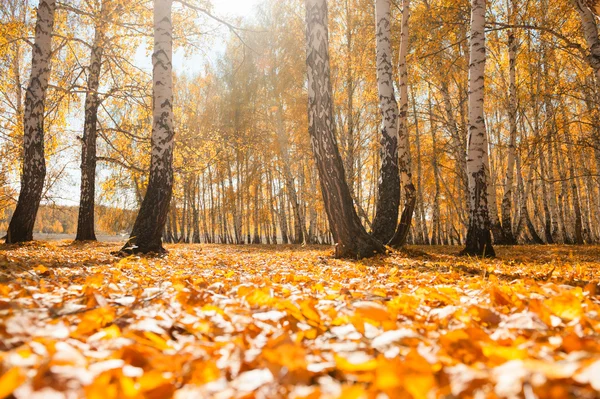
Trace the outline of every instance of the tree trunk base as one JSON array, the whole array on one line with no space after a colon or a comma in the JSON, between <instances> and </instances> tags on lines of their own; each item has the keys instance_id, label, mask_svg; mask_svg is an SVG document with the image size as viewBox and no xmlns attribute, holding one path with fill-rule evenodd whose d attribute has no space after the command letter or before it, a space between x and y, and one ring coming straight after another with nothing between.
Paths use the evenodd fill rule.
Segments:
<instances>
[{"instance_id":1,"label":"tree trunk base","mask_svg":"<svg viewBox=\"0 0 600 399\"><path fill-rule=\"evenodd\" d=\"M406 200L404 208L396 232L388 244L393 248L398 249L404 246L407 240L412 222L414 212L416 205L416 190L412 184L405 187Z\"/></svg>"},{"instance_id":2,"label":"tree trunk base","mask_svg":"<svg viewBox=\"0 0 600 399\"><path fill-rule=\"evenodd\" d=\"M75 240L77 242L97 242L97 238L95 234L95 233L90 234L88 233L77 233Z\"/></svg>"},{"instance_id":3,"label":"tree trunk base","mask_svg":"<svg viewBox=\"0 0 600 399\"><path fill-rule=\"evenodd\" d=\"M168 251L163 247L161 242L157 245L139 246L134 242L128 241L121 250L113 253L114 255L126 257L129 256L142 254L147 255L164 256L168 254Z\"/></svg>"},{"instance_id":4,"label":"tree trunk base","mask_svg":"<svg viewBox=\"0 0 600 399\"><path fill-rule=\"evenodd\" d=\"M383 254L386 250L384 245L370 236L367 236L371 239L357 239L352 246L337 244L335 246L335 258L340 259L361 259L373 257L379 254Z\"/></svg>"},{"instance_id":5,"label":"tree trunk base","mask_svg":"<svg viewBox=\"0 0 600 399\"><path fill-rule=\"evenodd\" d=\"M486 258L495 258L496 256L495 251L492 245L492 238L491 231L471 226L467 234L466 247L458 254L461 256L468 256Z\"/></svg>"}]
</instances>

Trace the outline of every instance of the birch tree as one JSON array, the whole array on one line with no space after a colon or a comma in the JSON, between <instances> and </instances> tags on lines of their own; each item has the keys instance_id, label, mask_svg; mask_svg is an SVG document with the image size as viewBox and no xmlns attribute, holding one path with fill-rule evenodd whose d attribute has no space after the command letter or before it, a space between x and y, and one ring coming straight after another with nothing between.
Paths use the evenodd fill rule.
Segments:
<instances>
[{"instance_id":1,"label":"birch tree","mask_svg":"<svg viewBox=\"0 0 600 399\"><path fill-rule=\"evenodd\" d=\"M338 258L358 258L368 257L384 251L383 245L366 232L354 208L353 201L346 181L342 160L334 133L332 89L330 71L328 33L328 9L326 0L306 0L306 24L308 91L308 118L311 143L320 179L322 195L332 234L336 245L335 254Z\"/></svg>"},{"instance_id":2,"label":"birch tree","mask_svg":"<svg viewBox=\"0 0 600 399\"><path fill-rule=\"evenodd\" d=\"M409 35L410 0L402 0L402 23L399 58L399 78L400 100L398 126L398 160L401 187L404 191L404 206L396 232L388 244L394 247L399 247L405 244L409 233L416 203L416 190L412 181L412 174L409 137L408 132L408 74L407 59Z\"/></svg>"},{"instance_id":3,"label":"birch tree","mask_svg":"<svg viewBox=\"0 0 600 399\"><path fill-rule=\"evenodd\" d=\"M376 213L373 222L372 234L376 239L387 243L393 236L397 226L400 201L400 180L398 168L398 105L395 99L393 73L393 56L391 43L390 14L390 0L375 0L376 26L377 81L379 96L379 106L382 117L380 147L381 165L378 188L378 195L376 205Z\"/></svg>"},{"instance_id":4,"label":"birch tree","mask_svg":"<svg viewBox=\"0 0 600 399\"><path fill-rule=\"evenodd\" d=\"M485 41L485 24L486 0L471 0L470 64L469 69L469 127L467 165L467 169L469 181L470 201L470 216L465 249L461 254L476 256L494 257L495 253L493 248L490 227L490 220L488 210L488 185L486 168L488 164L488 146L484 115L484 91L486 54Z\"/></svg>"},{"instance_id":5,"label":"birch tree","mask_svg":"<svg viewBox=\"0 0 600 399\"><path fill-rule=\"evenodd\" d=\"M56 0L40 0L38 7L34 46L32 53L31 75L25 98L23 147L24 153L20 192L17 206L10 223L7 234L7 243L13 243L24 242L33 240L33 230L42 195L46 173L44 138L44 127L45 103L51 66L52 42L56 4Z\"/></svg>"},{"instance_id":6,"label":"birch tree","mask_svg":"<svg viewBox=\"0 0 600 399\"><path fill-rule=\"evenodd\" d=\"M507 167L505 182L505 188L501 207L503 238L503 244L507 244L512 245L516 244L512 226L512 202L514 183L514 176L516 153L517 125L517 110L518 106L516 78L516 67L518 44L515 34L515 29L510 29L508 33L508 43L507 41L509 60L509 94L508 103L509 130L510 128L509 139ZM511 0L508 5L509 23L514 24L514 19L516 12L516 8L513 0Z\"/></svg>"},{"instance_id":7,"label":"birch tree","mask_svg":"<svg viewBox=\"0 0 600 399\"><path fill-rule=\"evenodd\" d=\"M98 110L100 99L98 93L103 60L105 28L105 21L107 9L106 4L108 0L103 0L97 18L95 27L94 40L92 44L85 102L84 121L84 131L82 139L80 204L79 209L76 241L96 241L94 216L95 202L97 130Z\"/></svg>"},{"instance_id":8,"label":"birch tree","mask_svg":"<svg viewBox=\"0 0 600 399\"><path fill-rule=\"evenodd\" d=\"M173 114L172 39L172 6L173 0L154 0L154 40L153 67L153 120L150 173L148 187L129 240L121 251L128 253L161 253L165 251L162 245L162 236L168 216L173 187L173 159L174 139Z\"/></svg>"}]
</instances>

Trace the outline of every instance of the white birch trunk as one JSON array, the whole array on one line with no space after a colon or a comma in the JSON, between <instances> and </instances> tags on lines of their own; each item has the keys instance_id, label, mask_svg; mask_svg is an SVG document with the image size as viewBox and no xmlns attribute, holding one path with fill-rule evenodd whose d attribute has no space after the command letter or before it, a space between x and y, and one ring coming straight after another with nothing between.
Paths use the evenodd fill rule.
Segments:
<instances>
[{"instance_id":1,"label":"white birch trunk","mask_svg":"<svg viewBox=\"0 0 600 399\"><path fill-rule=\"evenodd\" d=\"M173 189L173 161L174 139L173 117L172 34L173 30L171 13L173 0L154 0L154 40L153 67L153 126L151 142L152 151L148 189L137 218L129 241L122 250L126 252L164 252L162 245L162 234L167 220Z\"/></svg>"},{"instance_id":2,"label":"white birch trunk","mask_svg":"<svg viewBox=\"0 0 600 399\"><path fill-rule=\"evenodd\" d=\"M488 163L488 147L484 116L484 95L486 55L485 40L485 24L486 0L471 0L470 64L469 69L469 129L467 159L467 171L469 180L470 200L470 222L466 246L463 253L468 255L491 256L495 255L491 242L490 222L488 209L487 186L487 178L489 174L486 170Z\"/></svg>"},{"instance_id":3,"label":"white birch trunk","mask_svg":"<svg viewBox=\"0 0 600 399\"><path fill-rule=\"evenodd\" d=\"M509 115L509 142L507 158L507 168L505 180L505 186L501 209L504 244L516 244L512 224L512 200L514 192L514 174L516 155L517 123L517 110L518 106L517 97L516 74L516 60L518 48L518 43L516 38L514 29L510 29L508 33L509 76L509 97L508 101ZM509 4L509 17L510 23L514 23L514 17L516 9L513 0Z\"/></svg>"},{"instance_id":4,"label":"white birch trunk","mask_svg":"<svg viewBox=\"0 0 600 399\"><path fill-rule=\"evenodd\" d=\"M154 95L153 110L152 151L151 171L165 180L168 185L172 185L173 181L172 168L172 163L174 144L173 109L172 49L173 51L172 36L173 30L171 16L172 0L155 0L154 22L155 38L155 48L153 56L153 91Z\"/></svg>"},{"instance_id":5,"label":"white birch trunk","mask_svg":"<svg viewBox=\"0 0 600 399\"><path fill-rule=\"evenodd\" d=\"M588 46L589 54L586 60L595 73L598 82L600 79L600 39L598 35L598 27L593 13L586 3L586 0L574 0L575 7L580 17L583 31L586 42Z\"/></svg>"},{"instance_id":6,"label":"white birch trunk","mask_svg":"<svg viewBox=\"0 0 600 399\"><path fill-rule=\"evenodd\" d=\"M393 55L391 43L391 29L390 0L376 0L375 4L376 24L376 47L377 69L377 80L379 96L379 105L382 118L381 131L381 145L380 149L381 163L381 172L379 177L378 196L376 206L376 213L373 223L373 235L382 242L388 242L393 236L396 230L398 219L398 211L400 203L400 181L398 167L398 106L395 96L393 74Z\"/></svg>"},{"instance_id":7,"label":"white birch trunk","mask_svg":"<svg viewBox=\"0 0 600 399\"><path fill-rule=\"evenodd\" d=\"M409 39L410 0L402 0L402 25L399 58L399 92L400 90L399 109L398 131L399 139L399 163L401 183L404 188L412 185L412 175L410 151L410 145L408 131L408 72L407 59Z\"/></svg>"},{"instance_id":8,"label":"white birch trunk","mask_svg":"<svg viewBox=\"0 0 600 399\"><path fill-rule=\"evenodd\" d=\"M107 0L103 0L100 12L100 17L95 27L95 33L91 51L90 62L85 103L85 110L84 131L82 140L80 204L79 209L76 241L96 241L95 228L95 201L97 132L98 109L100 104L99 90L103 59L105 30L105 15L108 11L106 6Z\"/></svg>"},{"instance_id":9,"label":"white birch trunk","mask_svg":"<svg viewBox=\"0 0 600 399\"><path fill-rule=\"evenodd\" d=\"M416 203L416 190L412 181L412 174L410 148L410 144L408 132L408 72L407 59L409 39L410 0L402 0L402 21L401 36L399 56L399 83L400 99L398 125L398 162L401 186L404 191L404 207L398 228L395 234L389 244L395 247L404 245L408 236Z\"/></svg>"},{"instance_id":10,"label":"white birch trunk","mask_svg":"<svg viewBox=\"0 0 600 399\"><path fill-rule=\"evenodd\" d=\"M31 76L25 98L23 149L24 158L19 199L7 232L7 243L13 243L29 241L33 240L33 230L42 195L46 172L44 138L44 123L46 95L51 67L52 37L56 4L56 0L40 0L38 7L35 34L35 40L32 52Z\"/></svg>"}]
</instances>

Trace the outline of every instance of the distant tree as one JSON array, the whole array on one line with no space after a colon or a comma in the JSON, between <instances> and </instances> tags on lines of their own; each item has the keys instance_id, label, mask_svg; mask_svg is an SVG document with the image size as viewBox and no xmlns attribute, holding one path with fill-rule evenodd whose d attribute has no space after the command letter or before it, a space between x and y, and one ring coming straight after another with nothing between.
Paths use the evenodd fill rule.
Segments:
<instances>
[{"instance_id":1,"label":"distant tree","mask_svg":"<svg viewBox=\"0 0 600 399\"><path fill-rule=\"evenodd\" d=\"M132 231L130 238L121 251L128 253L160 253L165 251L162 245L162 237L168 216L173 187L173 158L174 140L173 117L173 88L172 65L173 30L172 21L172 0L154 0L154 43L153 66L153 113L152 152L148 188Z\"/></svg>"},{"instance_id":2,"label":"distant tree","mask_svg":"<svg viewBox=\"0 0 600 399\"><path fill-rule=\"evenodd\" d=\"M38 6L35 39L32 55L31 75L25 99L23 149L24 149L23 167L21 179L21 187L17 206L10 223L7 234L7 243L13 243L24 242L33 240L33 230L42 195L46 173L46 166L44 146L44 123L46 94L49 80L52 50L52 35L54 27L56 0L40 0Z\"/></svg>"}]
</instances>

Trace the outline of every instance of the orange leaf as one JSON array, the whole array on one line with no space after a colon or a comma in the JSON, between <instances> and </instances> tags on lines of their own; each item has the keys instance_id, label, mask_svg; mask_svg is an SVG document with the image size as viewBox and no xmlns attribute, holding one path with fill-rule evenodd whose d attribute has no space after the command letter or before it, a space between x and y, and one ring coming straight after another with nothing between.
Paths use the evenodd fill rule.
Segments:
<instances>
[{"instance_id":1,"label":"orange leaf","mask_svg":"<svg viewBox=\"0 0 600 399\"><path fill-rule=\"evenodd\" d=\"M26 377L22 373L20 369L16 367L14 367L0 377L0 399L3 399L8 397L25 381Z\"/></svg>"},{"instance_id":2,"label":"orange leaf","mask_svg":"<svg viewBox=\"0 0 600 399\"><path fill-rule=\"evenodd\" d=\"M390 319L390 315L386 307L376 302L361 301L353 304L353 305L356 310L356 314L364 318L372 320L379 322L383 322Z\"/></svg>"}]
</instances>

